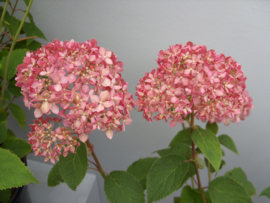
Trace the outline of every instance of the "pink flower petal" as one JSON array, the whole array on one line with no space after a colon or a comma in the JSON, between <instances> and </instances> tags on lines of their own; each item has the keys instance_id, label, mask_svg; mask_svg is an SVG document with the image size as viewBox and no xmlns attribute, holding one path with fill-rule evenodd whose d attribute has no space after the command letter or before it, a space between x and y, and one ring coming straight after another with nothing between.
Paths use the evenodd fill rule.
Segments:
<instances>
[{"instance_id":1,"label":"pink flower petal","mask_svg":"<svg viewBox=\"0 0 270 203\"><path fill-rule=\"evenodd\" d=\"M109 101L105 101L107 102L102 102L103 106L107 108L111 107L112 105L113 104Z\"/></svg>"},{"instance_id":2,"label":"pink flower petal","mask_svg":"<svg viewBox=\"0 0 270 203\"><path fill-rule=\"evenodd\" d=\"M108 130L107 129L106 134L109 139L112 139L113 137L113 131L112 130Z\"/></svg>"},{"instance_id":3,"label":"pink flower petal","mask_svg":"<svg viewBox=\"0 0 270 203\"><path fill-rule=\"evenodd\" d=\"M102 111L103 109L104 111L104 106L100 104L96 107L95 111L96 110L98 112Z\"/></svg>"},{"instance_id":4,"label":"pink flower petal","mask_svg":"<svg viewBox=\"0 0 270 203\"><path fill-rule=\"evenodd\" d=\"M106 100L107 100L109 93L108 91L104 91L100 93L100 99L102 102Z\"/></svg>"},{"instance_id":5,"label":"pink flower petal","mask_svg":"<svg viewBox=\"0 0 270 203\"><path fill-rule=\"evenodd\" d=\"M41 117L43 113L42 113L41 109L37 108L36 108L34 112L34 116L37 118Z\"/></svg>"},{"instance_id":6,"label":"pink flower petal","mask_svg":"<svg viewBox=\"0 0 270 203\"><path fill-rule=\"evenodd\" d=\"M45 101L42 103L41 110L44 114L45 113L49 112L50 108L50 103L47 101Z\"/></svg>"},{"instance_id":7,"label":"pink flower petal","mask_svg":"<svg viewBox=\"0 0 270 203\"><path fill-rule=\"evenodd\" d=\"M58 114L59 112L59 107L55 104L53 103L50 108L51 110L54 114Z\"/></svg>"},{"instance_id":8,"label":"pink flower petal","mask_svg":"<svg viewBox=\"0 0 270 203\"><path fill-rule=\"evenodd\" d=\"M100 102L98 101L100 101L98 96L96 95L90 95L91 102L95 104L98 103Z\"/></svg>"},{"instance_id":9,"label":"pink flower petal","mask_svg":"<svg viewBox=\"0 0 270 203\"><path fill-rule=\"evenodd\" d=\"M61 91L62 90L62 86L59 84L55 85L54 84L54 89L57 91Z\"/></svg>"},{"instance_id":10,"label":"pink flower petal","mask_svg":"<svg viewBox=\"0 0 270 203\"><path fill-rule=\"evenodd\" d=\"M88 137L89 136L85 133L83 133L79 135L79 139L84 143L87 141Z\"/></svg>"},{"instance_id":11,"label":"pink flower petal","mask_svg":"<svg viewBox=\"0 0 270 203\"><path fill-rule=\"evenodd\" d=\"M171 120L170 123L170 127L175 127L177 123L177 121L175 120Z\"/></svg>"},{"instance_id":12,"label":"pink flower petal","mask_svg":"<svg viewBox=\"0 0 270 203\"><path fill-rule=\"evenodd\" d=\"M106 76L106 78L104 78L104 80L102 84L102 86L107 87L111 85L110 78L109 80Z\"/></svg>"}]
</instances>

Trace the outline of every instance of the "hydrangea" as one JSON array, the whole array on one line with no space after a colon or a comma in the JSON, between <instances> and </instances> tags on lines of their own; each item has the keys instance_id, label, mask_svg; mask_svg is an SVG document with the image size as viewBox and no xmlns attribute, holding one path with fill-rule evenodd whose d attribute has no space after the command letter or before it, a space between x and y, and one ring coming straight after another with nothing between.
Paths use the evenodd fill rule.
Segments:
<instances>
[{"instance_id":1,"label":"hydrangea","mask_svg":"<svg viewBox=\"0 0 270 203\"><path fill-rule=\"evenodd\" d=\"M214 50L207 50L206 46L196 45L189 41L186 45L177 44L164 51L161 50L158 55L157 68L146 74L140 81L136 88L137 103L139 111L143 111L143 117L151 122L154 113L154 120L159 120L164 119L167 123L167 119L171 119L170 126L174 127L178 122L183 123L190 113L194 113L196 117L204 122L208 120L210 123L217 122L223 122L227 125L231 122L238 122L248 116L253 106L252 99L246 89L245 83L246 79L241 69L241 65L235 61L231 57L227 57L223 54L218 55Z\"/></svg>"},{"instance_id":2,"label":"hydrangea","mask_svg":"<svg viewBox=\"0 0 270 203\"><path fill-rule=\"evenodd\" d=\"M80 143L69 133L77 135L82 142L86 142L88 135L92 130L101 129L106 132L107 137L111 139L113 136L113 130L119 132L125 129L125 125L129 125L132 121L130 117L130 112L135 105L134 97L127 90L128 83L122 78L121 73L123 70L123 62L117 61L117 57L112 51L107 51L102 47L97 46L97 42L95 39L81 43L75 42L74 40L63 42L57 39L52 42L32 53L28 52L22 63L18 66L17 81L16 85L21 88L24 99L25 106L35 108L34 113L35 117L39 118L32 127L33 132L29 134L29 140L37 154L49 157L49 153L55 160L59 154L59 148L64 150L64 157L67 151L74 153L74 147ZM49 115L52 113L59 116L63 119L63 126L54 130L48 127L53 120L49 117L48 119L41 118L44 114ZM46 131L46 139L41 133ZM63 137L64 132L67 136ZM61 131L61 136L58 135Z\"/></svg>"}]
</instances>

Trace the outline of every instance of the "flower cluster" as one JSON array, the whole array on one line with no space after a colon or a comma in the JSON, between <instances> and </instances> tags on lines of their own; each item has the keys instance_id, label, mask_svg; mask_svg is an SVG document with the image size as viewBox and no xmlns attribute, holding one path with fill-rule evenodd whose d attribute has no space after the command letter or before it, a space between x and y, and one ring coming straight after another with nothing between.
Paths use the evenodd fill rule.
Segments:
<instances>
[{"instance_id":1,"label":"flower cluster","mask_svg":"<svg viewBox=\"0 0 270 203\"><path fill-rule=\"evenodd\" d=\"M78 141L77 136L72 136L71 132L64 127L58 127L53 131L53 127L55 123L60 123L61 119L55 118L53 119L49 117L45 119L42 117L34 121L34 124L31 124L32 132L28 133L29 138L29 142L32 146L32 148L35 152L35 155L39 155L45 157L45 163L49 160L54 164L55 160L59 160L59 155L61 155L61 150L64 157L68 155L68 152L75 153L75 147L80 146L80 142Z\"/></svg>"},{"instance_id":2,"label":"flower cluster","mask_svg":"<svg viewBox=\"0 0 270 203\"><path fill-rule=\"evenodd\" d=\"M56 39L52 42L32 53L28 52L21 65L18 66L17 81L16 85L20 87L24 98L24 103L28 108L33 107L35 108L34 114L36 118L40 118L44 114L49 115L51 112L63 118L63 125L67 128L76 133L81 141L85 143L88 138L87 134L96 129L101 129L106 132L107 137L111 139L113 136L113 130L119 132L125 129L125 125L129 125L132 121L129 113L135 105L133 97L127 90L128 83L123 80L120 72L123 71L123 62L117 61L117 57L112 51L107 51L102 47L97 46L97 42L95 39L81 43L75 42L74 40L63 42Z\"/></svg>"},{"instance_id":3,"label":"flower cluster","mask_svg":"<svg viewBox=\"0 0 270 203\"><path fill-rule=\"evenodd\" d=\"M146 73L136 88L138 110L144 112L143 117L151 122L153 113L156 113L153 119L158 120L164 119L166 121L171 118L170 125L173 128L178 122L183 123L190 113L196 114L196 117L204 122L208 120L211 122L223 122L227 125L231 122L238 122L248 115L253 107L252 100L245 88L246 88L245 82L246 80L241 69L241 65L235 61L231 57L227 57L223 54L218 55L214 50L207 50L206 46L194 45L191 41L185 45L177 44L164 51L159 52L159 57L157 61L158 65L157 69L153 69L150 73Z\"/></svg>"}]
</instances>

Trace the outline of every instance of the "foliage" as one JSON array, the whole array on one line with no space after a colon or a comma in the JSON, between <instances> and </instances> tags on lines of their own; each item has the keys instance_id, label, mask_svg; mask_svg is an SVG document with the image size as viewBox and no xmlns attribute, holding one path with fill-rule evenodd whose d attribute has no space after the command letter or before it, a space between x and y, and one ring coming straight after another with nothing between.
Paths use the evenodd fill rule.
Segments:
<instances>
[{"instance_id":1,"label":"foliage","mask_svg":"<svg viewBox=\"0 0 270 203\"><path fill-rule=\"evenodd\" d=\"M36 39L36 37L46 39L40 29L34 24L33 17L29 12L33 0L25 1L27 8L25 11L17 8L17 2L1 1L0 11L1 19L1 25L0 46L1 50L0 55L0 178L0 202L7 203L11 197L11 192L10 188L18 187L32 183L38 183L37 180L21 160L25 156L32 151L30 146L27 141L17 138L13 132L8 128L7 121L8 116L11 115L18 121L18 125L25 131L25 116L21 107L13 103L18 97L22 96L20 88L15 86L15 78L17 65L22 63L27 51L34 49L40 48L41 44ZM14 18L14 12L25 12L23 19ZM12 8L11 12L6 11L8 4ZM29 22L23 22L28 18Z\"/></svg>"}]
</instances>

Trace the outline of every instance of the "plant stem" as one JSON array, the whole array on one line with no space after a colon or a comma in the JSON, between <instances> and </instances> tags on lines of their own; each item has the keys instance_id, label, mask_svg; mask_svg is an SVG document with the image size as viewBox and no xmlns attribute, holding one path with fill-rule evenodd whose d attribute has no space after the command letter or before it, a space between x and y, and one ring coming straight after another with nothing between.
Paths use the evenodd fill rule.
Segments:
<instances>
[{"instance_id":1,"label":"plant stem","mask_svg":"<svg viewBox=\"0 0 270 203\"><path fill-rule=\"evenodd\" d=\"M30 0L24 16L19 27L11 45L7 58L6 65L5 65L3 81L2 88L1 96L0 98L3 99L5 91L6 88L5 88L7 81L7 71L11 56L12 52L14 48L18 37L25 21L26 17L27 17L32 4L33 0ZM0 100L0 108L2 105L2 101L4 100ZM1 20L2 22L2 17Z\"/></svg>"},{"instance_id":2,"label":"plant stem","mask_svg":"<svg viewBox=\"0 0 270 203\"><path fill-rule=\"evenodd\" d=\"M6 1L3 12L1 18L0 24L0 28L2 28L2 24L4 20L4 17L6 12L7 6L9 2L9 0L6 0Z\"/></svg>"},{"instance_id":3,"label":"plant stem","mask_svg":"<svg viewBox=\"0 0 270 203\"><path fill-rule=\"evenodd\" d=\"M195 162L196 158L195 145L193 141L191 139L192 147L192 156L194 161L193 162L195 167L197 178L198 183L198 187L200 191L202 198L204 202L205 203L207 203L207 201L206 201L203 189L201 185L201 183L198 167L196 160ZM192 133L194 129L195 125L194 127L194 115L192 112L191 117L191 136L192 134Z\"/></svg>"},{"instance_id":4,"label":"plant stem","mask_svg":"<svg viewBox=\"0 0 270 203\"><path fill-rule=\"evenodd\" d=\"M16 0L16 1L13 8L11 15L12 17L14 13L18 2L18 0Z\"/></svg>"},{"instance_id":5,"label":"plant stem","mask_svg":"<svg viewBox=\"0 0 270 203\"><path fill-rule=\"evenodd\" d=\"M208 173L209 183L211 180L211 174L210 167L210 163L207 159L208 169Z\"/></svg>"},{"instance_id":6,"label":"plant stem","mask_svg":"<svg viewBox=\"0 0 270 203\"><path fill-rule=\"evenodd\" d=\"M88 147L91 151L91 153L97 165L98 169L98 170L104 179L105 179L105 173L101 166L101 165L95 153L93 148L92 147L90 142L89 139L86 141L86 143Z\"/></svg>"}]
</instances>

